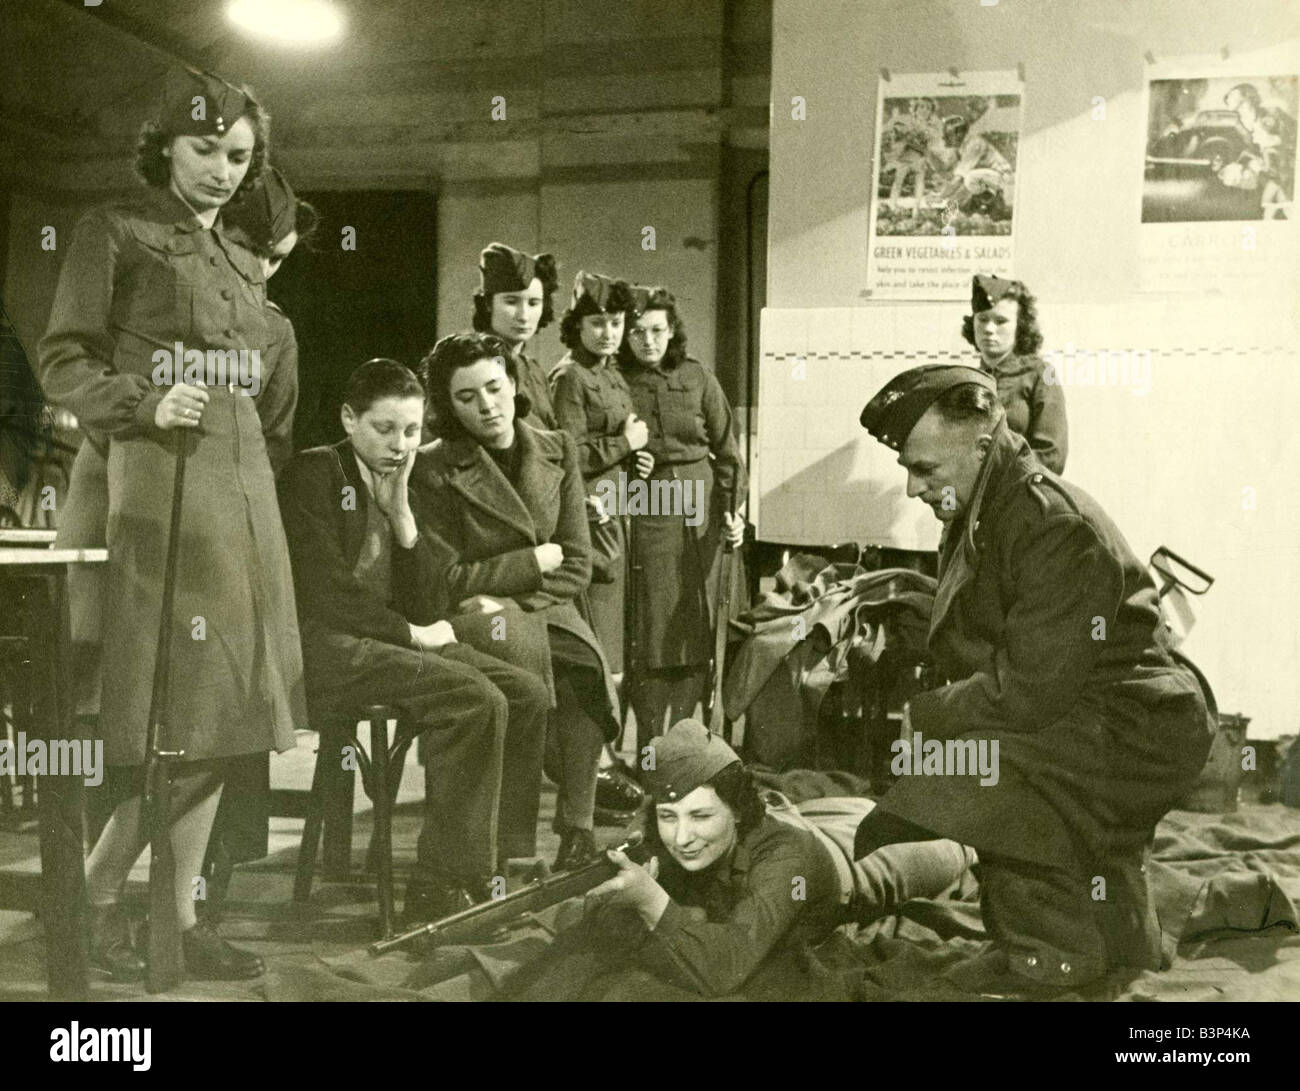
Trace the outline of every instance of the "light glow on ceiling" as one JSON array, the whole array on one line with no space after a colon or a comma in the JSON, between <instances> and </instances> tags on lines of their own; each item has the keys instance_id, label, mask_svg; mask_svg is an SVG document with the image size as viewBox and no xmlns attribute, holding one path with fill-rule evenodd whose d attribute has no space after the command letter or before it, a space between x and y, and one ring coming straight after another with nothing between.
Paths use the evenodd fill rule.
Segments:
<instances>
[{"instance_id":1,"label":"light glow on ceiling","mask_svg":"<svg viewBox=\"0 0 1300 1091\"><path fill-rule=\"evenodd\" d=\"M227 17L236 25L252 34L287 44L300 45L313 45L322 44L338 39L343 29L343 18L331 0L230 0L227 9Z\"/></svg>"}]
</instances>

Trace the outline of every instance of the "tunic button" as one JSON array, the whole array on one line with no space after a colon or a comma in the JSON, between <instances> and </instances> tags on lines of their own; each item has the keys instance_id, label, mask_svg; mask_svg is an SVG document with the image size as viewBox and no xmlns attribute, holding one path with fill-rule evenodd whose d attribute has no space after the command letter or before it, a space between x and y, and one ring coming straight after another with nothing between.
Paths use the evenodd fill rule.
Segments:
<instances>
[{"instance_id":1,"label":"tunic button","mask_svg":"<svg viewBox=\"0 0 1300 1091\"><path fill-rule=\"evenodd\" d=\"M1060 969L1062 973L1067 974L1071 973L1072 967L1068 962L1064 962L1060 964Z\"/></svg>"},{"instance_id":2,"label":"tunic button","mask_svg":"<svg viewBox=\"0 0 1300 1091\"><path fill-rule=\"evenodd\" d=\"M221 298L225 300L229 300L233 298L233 292L229 289L223 289L221 292Z\"/></svg>"},{"instance_id":3,"label":"tunic button","mask_svg":"<svg viewBox=\"0 0 1300 1091\"><path fill-rule=\"evenodd\" d=\"M234 330L230 328L226 328L223 332L224 337L229 340L232 340L234 337Z\"/></svg>"},{"instance_id":4,"label":"tunic button","mask_svg":"<svg viewBox=\"0 0 1300 1091\"><path fill-rule=\"evenodd\" d=\"M217 265L217 259L215 255L211 255L208 260L210 265L215 266Z\"/></svg>"},{"instance_id":5,"label":"tunic button","mask_svg":"<svg viewBox=\"0 0 1300 1091\"><path fill-rule=\"evenodd\" d=\"M1037 956L1031 955L1026 957L1026 962L1029 967L1036 967L1038 963Z\"/></svg>"}]
</instances>

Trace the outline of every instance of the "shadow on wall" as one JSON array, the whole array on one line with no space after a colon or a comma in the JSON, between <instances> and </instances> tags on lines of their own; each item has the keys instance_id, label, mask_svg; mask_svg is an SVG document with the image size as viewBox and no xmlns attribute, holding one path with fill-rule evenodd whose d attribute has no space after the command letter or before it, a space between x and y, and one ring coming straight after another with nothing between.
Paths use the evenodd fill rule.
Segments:
<instances>
[{"instance_id":1,"label":"shadow on wall","mask_svg":"<svg viewBox=\"0 0 1300 1091\"><path fill-rule=\"evenodd\" d=\"M916 543L915 549L937 541L937 521L923 505L907 502L905 472L891 467L878 475L863 477L859 439L844 444L784 479L780 485L759 495L763 539L809 546L832 546L848 542L864 545ZM827 491L827 482L850 482L852 497L847 504L842 493ZM788 459L792 455L778 452L775 457Z\"/></svg>"}]
</instances>

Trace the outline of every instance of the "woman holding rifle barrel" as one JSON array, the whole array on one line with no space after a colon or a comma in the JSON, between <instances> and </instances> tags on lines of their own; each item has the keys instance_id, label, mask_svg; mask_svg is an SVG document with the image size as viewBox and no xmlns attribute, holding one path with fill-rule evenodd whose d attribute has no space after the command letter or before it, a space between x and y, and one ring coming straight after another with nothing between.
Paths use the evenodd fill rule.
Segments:
<instances>
[{"instance_id":1,"label":"woman holding rifle barrel","mask_svg":"<svg viewBox=\"0 0 1300 1091\"><path fill-rule=\"evenodd\" d=\"M258 181L268 154L269 118L249 92L212 75L185 69L167 78L159 115L142 129L137 165L149 188L137 198L93 210L78 224L62 271L38 365L46 396L75 413L86 428L107 439L107 573L102 586L102 688L99 727L104 743L113 813L87 860L92 967L118 980L137 980L145 973L120 907L123 884L149 837L141 807L152 679L164 594L163 575L169 547L177 562L171 625L171 696L158 719L168 727L160 748L185 753L172 767L171 848L175 862L174 898L188 977L242 979L262 973L260 958L229 946L209 924L195 921L195 888L228 764L239 756L294 747L293 726L305 722L301 656L287 550L256 398L262 387L261 363L269 344L264 273L256 257L233 241L221 221L222 208ZM178 540L169 542L178 434L184 437L188 466ZM79 491L75 479L61 515L70 522L105 499Z\"/></svg>"},{"instance_id":2,"label":"woman holding rifle barrel","mask_svg":"<svg viewBox=\"0 0 1300 1091\"><path fill-rule=\"evenodd\" d=\"M675 299L665 288L636 287L628 314L628 332L619 360L637 413L650 429L647 450L653 459L650 493L684 498L688 489L697 509L689 520L684 508L634 515L630 521L637 570L630 574L632 609L637 621L636 640L641 678L634 679L632 702L637 721L638 751L679 718L692 715L705 695L706 674L712 653L711 583L722 541L741 543L745 523L735 512L745 494L745 474L734 432L732 410L714 373L686 352L686 333Z\"/></svg>"}]
</instances>

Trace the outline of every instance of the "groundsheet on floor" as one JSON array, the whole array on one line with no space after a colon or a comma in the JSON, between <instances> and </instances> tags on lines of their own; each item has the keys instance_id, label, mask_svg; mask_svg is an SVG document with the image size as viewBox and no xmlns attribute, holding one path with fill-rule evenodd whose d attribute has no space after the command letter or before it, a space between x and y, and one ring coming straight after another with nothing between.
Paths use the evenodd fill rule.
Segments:
<instances>
[{"instance_id":1,"label":"groundsheet on floor","mask_svg":"<svg viewBox=\"0 0 1300 1091\"><path fill-rule=\"evenodd\" d=\"M1159 824L1150 871L1171 965L1161 972L1121 973L1065 999L1119 1001L1300 1000L1300 810L1277 805L1248 805L1238 812L1216 816L1174 811ZM841 929L820 945L799 953L782 987L736 997L757 1000L970 1000L939 978L943 970L981 950L986 941L973 884L966 884L959 898L910 902L900 914L863 929ZM269 1000L500 1000L510 995L520 969L531 966L581 914L581 904L573 900L537 915L535 922L498 943L369 956L364 949L270 970L262 986ZM606 998L684 1000L697 998L640 974L630 986L609 991Z\"/></svg>"}]
</instances>

